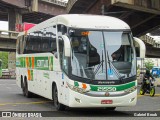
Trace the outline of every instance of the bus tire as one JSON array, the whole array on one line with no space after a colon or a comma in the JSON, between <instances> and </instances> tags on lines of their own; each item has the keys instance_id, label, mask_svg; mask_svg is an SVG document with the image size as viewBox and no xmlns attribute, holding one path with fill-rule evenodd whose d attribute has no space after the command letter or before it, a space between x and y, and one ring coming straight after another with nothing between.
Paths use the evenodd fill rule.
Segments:
<instances>
[{"instance_id":1,"label":"bus tire","mask_svg":"<svg viewBox=\"0 0 160 120\"><path fill-rule=\"evenodd\" d=\"M25 89L24 85L23 76L21 76L21 86L23 95L25 96Z\"/></svg>"},{"instance_id":2,"label":"bus tire","mask_svg":"<svg viewBox=\"0 0 160 120\"><path fill-rule=\"evenodd\" d=\"M53 89L53 93L52 91L53 97L53 101L54 105L58 111L64 111L66 107L64 106L66 105L64 105L60 103L59 104L58 97L58 93L56 85L55 85Z\"/></svg>"},{"instance_id":3,"label":"bus tire","mask_svg":"<svg viewBox=\"0 0 160 120\"><path fill-rule=\"evenodd\" d=\"M27 79L25 77L24 84L24 94L27 98L31 98L32 96L32 94L29 90L28 92L28 88Z\"/></svg>"},{"instance_id":4,"label":"bus tire","mask_svg":"<svg viewBox=\"0 0 160 120\"><path fill-rule=\"evenodd\" d=\"M106 107L108 108L104 108L109 111L113 111L117 108L115 107Z\"/></svg>"}]
</instances>

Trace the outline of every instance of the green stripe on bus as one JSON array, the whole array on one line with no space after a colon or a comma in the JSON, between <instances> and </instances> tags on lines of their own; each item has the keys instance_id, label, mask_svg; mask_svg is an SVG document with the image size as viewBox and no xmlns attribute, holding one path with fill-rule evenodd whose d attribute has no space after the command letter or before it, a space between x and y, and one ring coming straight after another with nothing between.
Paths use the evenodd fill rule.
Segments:
<instances>
[{"instance_id":1,"label":"green stripe on bus","mask_svg":"<svg viewBox=\"0 0 160 120\"><path fill-rule=\"evenodd\" d=\"M53 57L49 56L50 57L34 57L34 61L32 61L32 57L28 57L29 63L29 64L28 68L32 68L32 64L34 67L33 69L44 70L48 70L53 71ZM26 57L21 57L17 59L16 62L16 67L26 68L27 67L26 64ZM33 62L35 63L32 63Z\"/></svg>"},{"instance_id":2,"label":"green stripe on bus","mask_svg":"<svg viewBox=\"0 0 160 120\"><path fill-rule=\"evenodd\" d=\"M130 82L132 83L129 83L121 85L115 85L111 86L113 85L109 86L102 86L90 85L91 91L101 91L102 89L102 91L106 89L112 89L117 91L121 91L132 87L136 85L136 83L134 82Z\"/></svg>"},{"instance_id":3,"label":"green stripe on bus","mask_svg":"<svg viewBox=\"0 0 160 120\"><path fill-rule=\"evenodd\" d=\"M34 78L33 75L33 70L31 70L31 80L32 82Z\"/></svg>"}]
</instances>

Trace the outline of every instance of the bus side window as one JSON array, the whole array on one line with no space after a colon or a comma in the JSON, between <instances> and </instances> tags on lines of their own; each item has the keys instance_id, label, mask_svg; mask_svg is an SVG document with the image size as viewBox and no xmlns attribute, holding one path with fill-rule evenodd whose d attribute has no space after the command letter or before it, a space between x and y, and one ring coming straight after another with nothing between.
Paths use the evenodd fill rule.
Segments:
<instances>
[{"instance_id":1,"label":"bus side window","mask_svg":"<svg viewBox=\"0 0 160 120\"><path fill-rule=\"evenodd\" d=\"M51 27L46 28L43 30L42 43L41 41L42 52L50 52L54 53L57 52L56 36L56 27L55 26L51 26Z\"/></svg>"},{"instance_id":2,"label":"bus side window","mask_svg":"<svg viewBox=\"0 0 160 120\"><path fill-rule=\"evenodd\" d=\"M57 29L56 31L56 26L52 26L54 27L50 27L49 31L50 29L50 45L51 51L52 53L56 53L57 52L57 48L56 35Z\"/></svg>"},{"instance_id":3,"label":"bus side window","mask_svg":"<svg viewBox=\"0 0 160 120\"><path fill-rule=\"evenodd\" d=\"M57 52L57 48L56 39L54 38L50 38L52 39L51 42L50 47L51 45L52 53L53 53Z\"/></svg>"},{"instance_id":4,"label":"bus side window","mask_svg":"<svg viewBox=\"0 0 160 120\"><path fill-rule=\"evenodd\" d=\"M20 52L19 50L20 54L23 54L25 41L24 38L24 37L23 35L20 39L20 44L19 42L20 48Z\"/></svg>"},{"instance_id":5,"label":"bus side window","mask_svg":"<svg viewBox=\"0 0 160 120\"><path fill-rule=\"evenodd\" d=\"M28 44L27 48L27 52L28 54L33 53L33 47L34 47L33 43L34 37L34 33L32 33L29 35L28 42L27 46Z\"/></svg>"},{"instance_id":6,"label":"bus side window","mask_svg":"<svg viewBox=\"0 0 160 120\"><path fill-rule=\"evenodd\" d=\"M63 64L62 66L63 60L62 62L63 55L64 43L64 42L60 36L58 40L59 42L58 41L59 45L59 56L61 67L62 69L63 67L62 68Z\"/></svg>"},{"instance_id":7,"label":"bus side window","mask_svg":"<svg viewBox=\"0 0 160 120\"><path fill-rule=\"evenodd\" d=\"M24 50L26 45L26 41L25 36L23 36L21 49L21 54L24 54Z\"/></svg>"},{"instance_id":8,"label":"bus side window","mask_svg":"<svg viewBox=\"0 0 160 120\"><path fill-rule=\"evenodd\" d=\"M31 44L32 36L30 35L29 34L26 38L26 45L24 49L24 54L30 54L31 52L31 46L32 42Z\"/></svg>"}]
</instances>

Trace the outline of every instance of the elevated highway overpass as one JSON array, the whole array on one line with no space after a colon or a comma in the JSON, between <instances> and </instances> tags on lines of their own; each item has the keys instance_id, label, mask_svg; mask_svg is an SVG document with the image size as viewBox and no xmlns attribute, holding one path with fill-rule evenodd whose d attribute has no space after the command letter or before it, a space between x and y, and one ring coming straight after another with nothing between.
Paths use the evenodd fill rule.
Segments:
<instances>
[{"instance_id":1,"label":"elevated highway overpass","mask_svg":"<svg viewBox=\"0 0 160 120\"><path fill-rule=\"evenodd\" d=\"M5 21L9 21L9 30L14 31L15 29L15 24L20 24L24 22L35 23L39 23L54 16L61 14L66 14L66 7L67 3L59 0L0 0L0 20Z\"/></svg>"},{"instance_id":2,"label":"elevated highway overpass","mask_svg":"<svg viewBox=\"0 0 160 120\"><path fill-rule=\"evenodd\" d=\"M141 36L156 29L160 27L160 0L69 0L68 4L67 5L67 11L68 13L91 14L95 14L113 16L119 18L123 20L129 24L132 30L134 36Z\"/></svg>"},{"instance_id":3,"label":"elevated highway overpass","mask_svg":"<svg viewBox=\"0 0 160 120\"><path fill-rule=\"evenodd\" d=\"M0 51L4 51L15 52L16 50L16 43L17 37L19 33L14 31L10 31L0 30Z\"/></svg>"},{"instance_id":4,"label":"elevated highway overpass","mask_svg":"<svg viewBox=\"0 0 160 120\"><path fill-rule=\"evenodd\" d=\"M69 13L69 14L73 13L84 14L92 14L107 15L117 17L123 20L128 23L131 27L134 36L135 36L139 37L144 35L148 32L150 32L160 27L160 0L140 0L142 1L136 0L70 0L66 3L61 1L53 0L0 0L0 20L10 21L9 22L9 27L8 36L10 33L14 33L15 29L15 24L20 24L23 22L39 23L47 19L56 15ZM145 43L147 47L147 51L146 56L149 57L160 57L159 50L160 52L159 44L150 38L145 36L146 37L141 37L141 38ZM16 39L11 37L5 38L1 34L0 39L0 45L1 49L0 50L11 50L15 51L15 43ZM153 32L157 34L155 35L160 35L160 33L158 32ZM4 41L6 41L6 44L4 44Z\"/></svg>"}]
</instances>

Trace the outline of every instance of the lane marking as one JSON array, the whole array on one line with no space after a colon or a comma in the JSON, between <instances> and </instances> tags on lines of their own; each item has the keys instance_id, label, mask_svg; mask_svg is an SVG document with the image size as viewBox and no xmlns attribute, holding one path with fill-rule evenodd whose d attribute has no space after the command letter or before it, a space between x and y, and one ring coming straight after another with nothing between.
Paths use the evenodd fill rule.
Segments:
<instances>
[{"instance_id":1,"label":"lane marking","mask_svg":"<svg viewBox=\"0 0 160 120\"><path fill-rule=\"evenodd\" d=\"M10 103L4 103L0 104L0 106L11 105L15 106L14 105L16 106L17 105L27 104L25 105L30 104L41 104L53 102L54 101L40 101L36 102L24 102Z\"/></svg>"}]
</instances>

